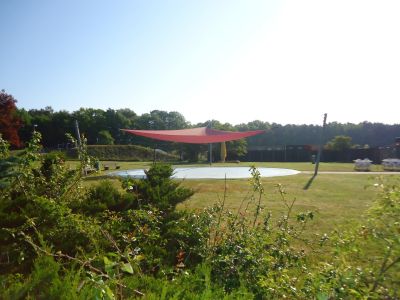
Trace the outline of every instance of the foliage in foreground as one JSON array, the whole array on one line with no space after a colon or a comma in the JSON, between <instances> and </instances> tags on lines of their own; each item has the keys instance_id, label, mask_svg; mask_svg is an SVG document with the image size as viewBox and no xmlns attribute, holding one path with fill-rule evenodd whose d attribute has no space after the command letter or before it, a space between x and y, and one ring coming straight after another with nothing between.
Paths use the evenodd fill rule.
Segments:
<instances>
[{"instance_id":1,"label":"foliage in foreground","mask_svg":"<svg viewBox=\"0 0 400 300\"><path fill-rule=\"evenodd\" d=\"M5 299L118 299L138 298L153 299L308 299L367 299L398 298L400 255L400 190L398 184L379 184L382 194L368 214L364 223L349 229L340 229L328 236L305 238L303 231L315 215L309 211L294 214L295 199L290 199L282 186L277 186L286 213L274 218L265 209L265 193L258 171L252 167L251 196L245 197L238 212L227 211L224 206L227 194L214 206L198 212L176 211L176 205L191 196L193 192L171 179L172 169L166 165L154 165L147 173L147 179L139 181L129 180L122 182L123 192L106 182L87 189L81 188L82 169L93 160L86 154L84 144L81 148L81 166L76 170L68 170L59 154L44 156L38 154L40 137L37 132L25 152L18 157L10 157L5 142L0 140L1 189L0 194L0 261L2 265L0 279L1 297Z\"/></svg>"}]
</instances>

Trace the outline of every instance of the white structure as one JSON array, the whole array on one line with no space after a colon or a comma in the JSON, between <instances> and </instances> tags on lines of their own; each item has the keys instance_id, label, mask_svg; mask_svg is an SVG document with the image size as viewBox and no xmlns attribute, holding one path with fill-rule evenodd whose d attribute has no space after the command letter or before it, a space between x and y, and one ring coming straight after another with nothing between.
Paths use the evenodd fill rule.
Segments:
<instances>
[{"instance_id":1,"label":"white structure","mask_svg":"<svg viewBox=\"0 0 400 300\"><path fill-rule=\"evenodd\" d=\"M382 160L382 165L385 171L400 171L400 159L394 158L388 158L390 159L386 159Z\"/></svg>"},{"instance_id":2,"label":"white structure","mask_svg":"<svg viewBox=\"0 0 400 300\"><path fill-rule=\"evenodd\" d=\"M372 161L367 158L365 159L358 159L354 160L355 164L355 170L360 171L370 171L370 168Z\"/></svg>"}]
</instances>

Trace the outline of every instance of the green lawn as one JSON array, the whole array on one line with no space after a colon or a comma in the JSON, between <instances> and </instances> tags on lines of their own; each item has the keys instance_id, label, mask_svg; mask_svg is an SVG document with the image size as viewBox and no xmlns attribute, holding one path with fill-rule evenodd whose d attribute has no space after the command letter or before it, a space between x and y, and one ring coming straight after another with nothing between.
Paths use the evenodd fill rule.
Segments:
<instances>
[{"instance_id":1,"label":"green lawn","mask_svg":"<svg viewBox=\"0 0 400 300\"><path fill-rule=\"evenodd\" d=\"M313 171L316 166L308 162L243 162L238 163L213 163L212 166L217 167L225 166L232 167L239 167L255 165L257 167L282 168L286 168L293 169L301 171ZM339 171L348 172L354 171L354 163L320 163L319 170L322 171ZM122 170L133 169L143 169L151 167L152 162L115 162ZM207 163L197 163L193 164L176 164L175 167L198 167L211 166ZM380 165L372 165L371 171L383 171L382 166ZM76 161L69 161L67 163L73 167L79 163ZM106 164L110 163L110 161L101 161L101 165L103 166Z\"/></svg>"},{"instance_id":2,"label":"green lawn","mask_svg":"<svg viewBox=\"0 0 400 300\"><path fill-rule=\"evenodd\" d=\"M301 174L283 177L267 178L262 179L265 188L266 194L263 200L264 212L271 211L274 217L278 215L284 210L276 184L281 183L287 192L286 198L291 199L296 198L295 212L312 210L316 212L314 221L309 229L309 232L324 233L330 231L339 225L353 222L363 217L363 214L376 197L377 192L372 185L377 181L376 176L364 174L324 174L320 173L315 179L307 190L303 189L312 176L308 174ZM224 198L225 180L182 180L182 184L195 190L195 194L186 202L178 206L178 209L184 209L195 210L210 206ZM248 179L226 180L227 195L225 207L236 212L239 208L244 198L248 197L251 191L251 187ZM258 167L289 168L304 171L313 171L314 166L310 163L276 163L266 162L264 163L254 163ZM353 171L353 164L339 163L321 163L319 171ZM152 162L119 162L121 169L142 169L151 167ZM87 177L86 184L90 185L104 179L107 173L114 170L100 172L95 175ZM249 166L253 163L245 163L234 164L230 163L222 164L217 163L212 166ZM208 164L195 164L189 166L208 166ZM397 175L380 175L387 178ZM114 183L119 186L118 180L113 179ZM189 165L178 165L181 167ZM378 170L379 165L374 168ZM249 206L254 208L254 204Z\"/></svg>"},{"instance_id":3,"label":"green lawn","mask_svg":"<svg viewBox=\"0 0 400 300\"><path fill-rule=\"evenodd\" d=\"M331 174L319 174L315 179L309 189L305 190L304 188L310 178L310 175L304 174L290 176L270 178L264 178L263 182L266 194L263 200L264 212L271 211L274 217L278 215L285 209L280 200L280 195L276 186L279 183L285 187L287 199L292 200L296 197L295 212L304 211L316 211L316 218L309 229L313 232L325 233L333 229L338 225L354 221L362 218L362 215L371 204L376 197L377 193L376 189L372 185L378 180L371 176L352 174L343 175ZM182 185L195 189L196 193L189 200L179 206L180 209L197 209L209 206L216 202L223 199L225 184L224 180L185 180ZM227 192L225 207L237 212L245 195L251 194L251 187L248 180L229 180L226 182Z\"/></svg>"}]
</instances>

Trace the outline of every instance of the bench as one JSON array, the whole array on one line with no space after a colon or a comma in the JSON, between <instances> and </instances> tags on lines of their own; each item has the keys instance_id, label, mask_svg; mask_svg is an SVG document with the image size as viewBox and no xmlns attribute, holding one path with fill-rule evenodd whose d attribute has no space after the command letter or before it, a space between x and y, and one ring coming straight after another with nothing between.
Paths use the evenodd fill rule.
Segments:
<instances>
[{"instance_id":1,"label":"bench","mask_svg":"<svg viewBox=\"0 0 400 300\"><path fill-rule=\"evenodd\" d=\"M105 163L103 166L104 170L108 170L112 168L116 169L120 169L120 165L114 162L109 162L111 163Z\"/></svg>"},{"instance_id":2,"label":"bench","mask_svg":"<svg viewBox=\"0 0 400 300\"><path fill-rule=\"evenodd\" d=\"M95 168L87 166L87 168L86 166L83 170L83 175L85 175L85 176L89 174L93 173L97 171Z\"/></svg>"}]
</instances>

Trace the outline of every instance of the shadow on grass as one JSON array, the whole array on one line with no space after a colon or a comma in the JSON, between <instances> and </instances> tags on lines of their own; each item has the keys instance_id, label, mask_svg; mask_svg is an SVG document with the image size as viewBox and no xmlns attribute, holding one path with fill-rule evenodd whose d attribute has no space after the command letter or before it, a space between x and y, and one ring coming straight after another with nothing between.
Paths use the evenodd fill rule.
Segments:
<instances>
[{"instance_id":1,"label":"shadow on grass","mask_svg":"<svg viewBox=\"0 0 400 300\"><path fill-rule=\"evenodd\" d=\"M316 176L316 174L314 174L308 181L304 187L303 186L303 190L308 190L312 184Z\"/></svg>"}]
</instances>

